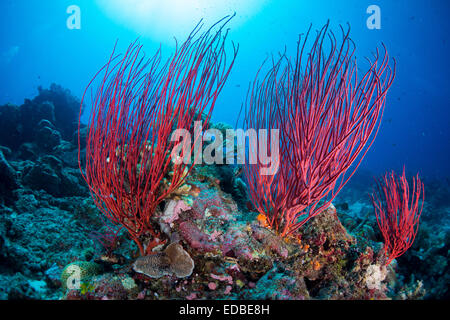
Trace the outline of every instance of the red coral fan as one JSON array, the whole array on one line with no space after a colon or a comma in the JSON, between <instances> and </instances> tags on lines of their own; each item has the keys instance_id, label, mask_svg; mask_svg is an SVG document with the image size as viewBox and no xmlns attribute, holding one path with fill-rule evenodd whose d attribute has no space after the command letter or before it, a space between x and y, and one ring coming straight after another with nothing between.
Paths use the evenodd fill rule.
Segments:
<instances>
[{"instance_id":1,"label":"red coral fan","mask_svg":"<svg viewBox=\"0 0 450 320\"><path fill-rule=\"evenodd\" d=\"M405 174L405 169L404 167L402 176L397 176L394 172L388 173L377 183L377 190L372 195L372 200L379 228L382 233L385 242L384 248L386 259L386 265L390 264L392 260L403 254L410 248L413 243L418 230L420 217L423 209L424 199L424 187L418 175L413 180L411 193ZM420 199L422 203L419 207Z\"/></svg>"},{"instance_id":2,"label":"red coral fan","mask_svg":"<svg viewBox=\"0 0 450 320\"><path fill-rule=\"evenodd\" d=\"M326 24L317 34L311 50L304 61L304 52L309 33L298 41L296 60L292 62L283 54L262 80L258 80L258 75L250 91L244 124L247 129L279 129L280 140L278 165L279 169L273 174L265 175L261 173L261 169L267 169L267 165L258 158L255 164L246 164L243 169L248 183L250 198L258 212L267 216L268 225L285 237L292 234L311 218L325 210L354 173L373 142L379 127L385 104L386 94L392 83L395 75L395 64L393 70L388 66L389 59L386 49L382 57L378 50L366 73L360 79L357 74L357 65L354 57L355 47L347 32L342 31L343 39L339 45L335 37ZM267 138L270 153L278 151L272 145L273 141Z\"/></svg>"},{"instance_id":3,"label":"red coral fan","mask_svg":"<svg viewBox=\"0 0 450 320\"><path fill-rule=\"evenodd\" d=\"M137 244L142 255L151 251L150 247L144 248L142 236L158 238L158 232L154 230L151 220L158 205L169 195L181 186L193 166L188 167L187 163L173 163L170 158L171 152L177 142L170 140L173 130L180 129L190 132L194 121L203 120L204 125L208 122L217 98L229 74L237 53L236 47L231 61L226 59L225 44L227 33L223 28L229 19L219 25L219 31L213 33L211 29L200 35L200 23L181 46L177 46L176 51L168 61L162 64L160 50L146 62L141 54L141 46L135 43L131 44L124 56L118 60L113 54L108 62L99 72L96 77L104 71L97 93L93 98L86 144L86 169L84 173L81 167L80 154L80 129L78 137L80 169L88 185L95 204L114 225L120 225L127 230L131 237ZM182 157L189 160L193 154L190 148L184 148Z\"/></svg>"}]
</instances>

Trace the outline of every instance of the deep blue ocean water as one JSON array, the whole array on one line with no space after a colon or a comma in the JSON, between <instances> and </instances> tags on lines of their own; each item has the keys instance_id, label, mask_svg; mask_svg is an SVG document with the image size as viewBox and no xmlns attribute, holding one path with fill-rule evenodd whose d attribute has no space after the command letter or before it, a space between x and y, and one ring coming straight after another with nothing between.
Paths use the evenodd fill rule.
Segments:
<instances>
[{"instance_id":1,"label":"deep blue ocean water","mask_svg":"<svg viewBox=\"0 0 450 320\"><path fill-rule=\"evenodd\" d=\"M398 62L396 79L388 95L383 122L378 137L361 166L377 174L391 169L400 170L404 163L411 174L418 172L425 177L450 178L449 148L450 144L449 109L449 62L448 58L450 21L447 16L450 8L448 1L363 1L357 0L339 1L325 1L251 0L242 4L238 1L147 1L148 5L140 8L145 1L89 0L1 1L0 82L0 103L21 104L26 97L31 98L36 94L38 86L48 87L53 81L69 89L79 97L92 76L106 61L117 39L119 52L123 52L130 42L139 37L145 51L151 55L161 43L164 55L168 56L175 46L174 35L181 41L202 17L207 25L213 23L221 17L236 12L236 18L229 23L230 32L229 39L241 45L236 64L214 110L213 120L234 123L250 82L264 59L286 48L288 53L294 54L298 34L306 32L311 22L317 30L330 18L332 30L339 35L338 24L351 25L351 37L356 44L359 67L363 70L368 67L363 57L369 56L382 41ZM374 4L381 8L381 29L368 29L366 23L369 16L365 9ZM70 5L78 5L81 13L81 29L67 29L66 22L70 15L66 11Z\"/></svg>"},{"instance_id":2,"label":"deep blue ocean water","mask_svg":"<svg viewBox=\"0 0 450 320\"><path fill-rule=\"evenodd\" d=\"M23 1L1 1L0 82L0 103L22 103L24 98L35 96L37 86L48 87L53 81L69 89L79 97L92 76L106 61L117 39L119 52L123 52L130 42L139 37L145 51L151 55L162 42L164 54L168 55L174 47L173 35L182 40L202 17L206 24L214 22L221 17L236 12L237 16L230 24L230 40L240 44L240 51L234 68L214 111L213 120L235 123L239 109L245 97L248 84L254 77L256 71L265 58L287 48L288 52L294 53L298 34L306 32L310 24L317 30L330 18L332 30L339 34L338 24L351 25L351 36L357 47L356 53L361 69L367 68L364 57L369 56L381 42L385 43L390 55L396 58L398 63L396 79L388 95L384 119L378 136L361 167L378 173L391 169L399 170L405 163L409 172L437 178L450 178L449 149L450 145L449 110L449 62L448 58L450 21L447 16L450 8L448 1L374 1L324 1L252 0L240 5L240 1L150 1L145 12L139 9L139 3L145 1L21 0ZM381 9L381 29L367 29L366 22L368 16L365 9L374 3ZM81 29L67 29L66 21L70 15L65 10L71 5L77 5L81 11Z\"/></svg>"}]
</instances>

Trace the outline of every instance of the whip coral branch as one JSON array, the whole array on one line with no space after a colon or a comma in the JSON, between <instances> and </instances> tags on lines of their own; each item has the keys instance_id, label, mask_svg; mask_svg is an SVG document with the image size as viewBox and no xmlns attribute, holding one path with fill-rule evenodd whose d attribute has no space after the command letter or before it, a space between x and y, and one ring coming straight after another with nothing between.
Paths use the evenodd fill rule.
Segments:
<instances>
[{"instance_id":1,"label":"whip coral branch","mask_svg":"<svg viewBox=\"0 0 450 320\"><path fill-rule=\"evenodd\" d=\"M97 74L87 87L83 99L94 80L101 77L97 92L91 96L92 108L89 119L86 146L86 165L83 173L80 158L80 126L78 134L80 170L89 187L94 202L104 215L115 225L120 225L127 230L143 255L149 252L150 248L144 248L142 236L151 237L157 241L158 233L153 226L151 218L162 201L183 184L192 167L182 163L176 164L171 161L170 154L175 144L170 139L173 129L183 129L190 130L194 121L203 119L201 114L205 114L204 123L208 122L217 98L228 76L237 54L238 48L233 46L234 52L231 60L227 62L225 46L228 31L223 28L232 17L223 19L204 33L200 33L201 23L197 25L184 43L176 47L175 53L162 65L160 50L147 61L141 52L142 48L135 40L122 57L116 56L113 52L108 62Z\"/></svg>"},{"instance_id":2,"label":"whip coral branch","mask_svg":"<svg viewBox=\"0 0 450 320\"><path fill-rule=\"evenodd\" d=\"M390 265L391 261L404 253L410 248L413 243L418 230L420 216L423 210L424 198L424 188L423 184L417 175L413 180L411 194L405 174L405 169L404 167L402 176L398 176L393 172L387 174L377 182L377 189L371 196L379 228L384 238L384 250L386 258L386 265ZM419 201L422 197L422 203L419 209Z\"/></svg>"},{"instance_id":3,"label":"whip coral branch","mask_svg":"<svg viewBox=\"0 0 450 320\"><path fill-rule=\"evenodd\" d=\"M373 60L369 60L369 70L359 78L356 61L354 57L355 45L349 37L350 27L346 33L341 27L343 41L339 45L335 36L327 23L316 35L309 53L304 54L311 27L303 40L301 35L297 47L297 55L294 62L282 54L278 60L273 60L271 69L260 81L259 70L247 96L244 124L245 128L263 129L278 128L280 132L280 151L279 158L280 168L277 173L268 176L260 175L263 163L245 165L244 171L248 182L251 199L256 209L267 217L268 225L284 236L288 236L297 230L308 220L326 209L341 189L346 184L357 168L373 142L378 131L385 104L386 94L395 76L395 60L393 69L388 65L389 59L385 46L383 55L377 50Z\"/></svg>"}]
</instances>

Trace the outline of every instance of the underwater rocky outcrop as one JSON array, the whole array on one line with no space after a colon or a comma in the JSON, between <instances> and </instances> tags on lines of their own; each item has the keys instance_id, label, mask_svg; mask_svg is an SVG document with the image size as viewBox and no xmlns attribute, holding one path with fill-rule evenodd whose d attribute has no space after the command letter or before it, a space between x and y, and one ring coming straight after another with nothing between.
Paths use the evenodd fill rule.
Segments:
<instances>
[{"instance_id":1,"label":"underwater rocky outcrop","mask_svg":"<svg viewBox=\"0 0 450 320\"><path fill-rule=\"evenodd\" d=\"M449 187L437 182L428 194L421 225L415 242L410 250L387 267L383 267L383 247L369 198L364 196L371 182L349 184L329 208L306 223L297 236L283 239L267 227L265 221L251 208L239 167L209 165L197 166L188 177L184 186L159 206L154 217L154 226L160 230L160 242L152 245L152 255L139 259L138 248L123 230L118 230L102 221L100 212L93 203L78 168L77 142L74 136L78 114L67 111L79 106L79 101L59 86L54 85L48 90L41 89L35 99L26 101L22 106L0 106L0 246L0 299L411 299L448 297L448 226L436 232L437 224L448 225L448 204L440 200ZM67 284L75 269L82 275L76 289ZM227 127L221 123L218 128Z\"/></svg>"},{"instance_id":2,"label":"underwater rocky outcrop","mask_svg":"<svg viewBox=\"0 0 450 320\"><path fill-rule=\"evenodd\" d=\"M0 299L15 298L28 299L59 298L60 276L63 267L76 257L87 259L91 258L92 242L87 235L96 228L101 227L96 210L88 196L88 188L84 185L77 163L77 145L73 139L73 134L77 127L77 121L80 102L66 90L57 85L52 85L50 89L39 89L39 95L32 100L26 99L22 106L9 105L0 106L0 274Z\"/></svg>"}]
</instances>

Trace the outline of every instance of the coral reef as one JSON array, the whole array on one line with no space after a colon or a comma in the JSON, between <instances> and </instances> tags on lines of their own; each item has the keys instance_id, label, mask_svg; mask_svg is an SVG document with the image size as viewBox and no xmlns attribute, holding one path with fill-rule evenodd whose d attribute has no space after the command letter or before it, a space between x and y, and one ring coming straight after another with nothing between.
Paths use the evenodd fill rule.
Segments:
<instances>
[{"instance_id":1,"label":"coral reef","mask_svg":"<svg viewBox=\"0 0 450 320\"><path fill-rule=\"evenodd\" d=\"M0 280L1 284L0 299L56 299L61 297L61 285L60 276L64 266L75 260L92 259L93 242L87 235L102 226L101 222L77 167L77 147L73 139L80 102L67 91L56 85L52 85L50 89L40 89L37 97L19 106L8 105L0 107L0 209Z\"/></svg>"},{"instance_id":2,"label":"coral reef","mask_svg":"<svg viewBox=\"0 0 450 320\"><path fill-rule=\"evenodd\" d=\"M110 284L113 290L123 290L107 280L116 277L131 277L139 290L138 299L340 299L388 299L386 293L388 285L385 280L392 271L384 269L383 277L372 271L381 268L382 247L376 255L370 246L361 250L355 245L355 241L338 220L335 208L331 206L326 212L314 218L305 230L296 238L283 239L254 219L255 214L242 214L233 199L219 188L213 177L206 178L195 172L189 179L200 190L197 196L190 196L192 205L181 205L182 209L175 210L176 204L168 205L161 215L165 220L169 239L179 243L163 244L153 250L153 254L135 259L130 270L129 263L124 263L112 273L106 273L92 282L93 289L97 286L99 281ZM188 260L192 259L188 272L177 273L172 267L174 259L169 255L173 248L175 252L183 252L184 257L182 265ZM102 297L93 294L89 299L97 299ZM77 298L71 294L71 299ZM173 214L168 213L169 208Z\"/></svg>"},{"instance_id":3,"label":"coral reef","mask_svg":"<svg viewBox=\"0 0 450 320\"><path fill-rule=\"evenodd\" d=\"M77 147L72 138L70 121L60 122L52 116L61 105L50 101L73 101L70 97L51 98L51 94L58 86L45 90L47 98L32 99L34 108L28 110L30 101L21 106L0 106L0 124L7 123L19 136L8 142L3 134L0 150L0 299L66 299L70 300L153 299L420 299L448 298L449 204L441 194L449 193L449 187L441 182L423 181L426 186L431 185L417 237L410 250L385 267L382 240L367 192L372 180L365 180L364 172L349 183L327 210L312 218L294 236L283 238L267 227L264 218L249 205L245 187L239 177L239 168L225 165L197 165L178 192L160 204L151 223L160 230L159 243L153 243L151 254L138 258L138 247L123 230L113 228L100 218L101 214L89 196L88 190L77 168ZM67 279L76 275L73 266L79 266L80 281L71 282L75 287L67 288ZM21 116L23 106L36 126L25 126ZM36 132L42 128L48 142L44 143Z\"/></svg>"},{"instance_id":4,"label":"coral reef","mask_svg":"<svg viewBox=\"0 0 450 320\"><path fill-rule=\"evenodd\" d=\"M397 258L391 267L396 271L396 281L388 292L393 299L448 299L449 295L448 285L449 281L448 264L449 259L450 223L449 219L450 208L448 199L444 196L450 194L450 188L448 181L442 180L438 181L425 179L424 183L428 189L427 195L420 224L415 241L411 247L404 255ZM367 172L363 172L355 178L337 199L336 206L339 210L339 217L346 228L356 239L358 243L375 247L384 240L381 233L377 227L377 221L371 210L370 197L361 197L367 190L367 186L373 184L372 176Z\"/></svg>"}]
</instances>

